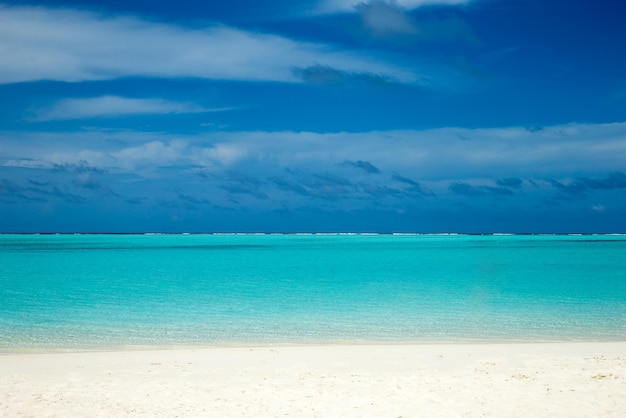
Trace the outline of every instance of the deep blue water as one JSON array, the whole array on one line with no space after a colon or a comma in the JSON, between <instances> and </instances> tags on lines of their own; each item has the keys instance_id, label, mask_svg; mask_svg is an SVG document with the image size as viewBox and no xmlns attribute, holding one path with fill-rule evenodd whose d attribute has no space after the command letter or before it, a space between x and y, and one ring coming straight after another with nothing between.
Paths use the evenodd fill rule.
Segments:
<instances>
[{"instance_id":1,"label":"deep blue water","mask_svg":"<svg viewBox=\"0 0 626 418\"><path fill-rule=\"evenodd\" d=\"M584 340L626 340L626 236L325 235L0 235L0 350L106 348L133 345L159 345L305 343Z\"/></svg>"}]
</instances>

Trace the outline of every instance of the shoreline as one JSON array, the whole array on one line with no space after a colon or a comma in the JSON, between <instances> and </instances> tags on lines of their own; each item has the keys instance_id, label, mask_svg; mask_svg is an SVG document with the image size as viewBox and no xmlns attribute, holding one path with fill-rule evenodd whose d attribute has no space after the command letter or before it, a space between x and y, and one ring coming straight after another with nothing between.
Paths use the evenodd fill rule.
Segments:
<instances>
[{"instance_id":1,"label":"shoreline","mask_svg":"<svg viewBox=\"0 0 626 418\"><path fill-rule=\"evenodd\" d=\"M553 340L531 339L469 339L431 340L342 340L320 341L253 341L249 342L231 341L199 343L188 343L174 344L170 343L156 344L126 344L106 346L47 346L33 347L21 346L0 348L0 357L15 355L58 354L105 353L146 351L175 351L198 350L227 349L247 349L315 347L375 347L386 346L390 347L399 346L482 346L491 345L495 346L564 345L572 345L587 344L591 345L604 344L626 344L626 339L557 339Z\"/></svg>"},{"instance_id":2,"label":"shoreline","mask_svg":"<svg viewBox=\"0 0 626 418\"><path fill-rule=\"evenodd\" d=\"M309 417L344 416L619 416L626 408L626 341L614 342L569 342L315 345L210 347L40 353L0 354L0 415L7 416L215 416L298 416Z\"/></svg>"}]
</instances>

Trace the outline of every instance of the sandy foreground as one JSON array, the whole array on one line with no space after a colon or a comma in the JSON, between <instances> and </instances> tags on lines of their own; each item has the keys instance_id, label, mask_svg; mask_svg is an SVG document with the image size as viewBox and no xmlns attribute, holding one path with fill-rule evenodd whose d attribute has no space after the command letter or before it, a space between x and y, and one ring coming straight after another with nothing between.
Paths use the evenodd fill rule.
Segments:
<instances>
[{"instance_id":1,"label":"sandy foreground","mask_svg":"<svg viewBox=\"0 0 626 418\"><path fill-rule=\"evenodd\" d=\"M380 345L211 348L105 352L0 355L0 417L125 417L235 417L360 417L476 417L480 416L511 417L545 416L586 417L626 417L626 342L613 343L390 345Z\"/></svg>"}]
</instances>

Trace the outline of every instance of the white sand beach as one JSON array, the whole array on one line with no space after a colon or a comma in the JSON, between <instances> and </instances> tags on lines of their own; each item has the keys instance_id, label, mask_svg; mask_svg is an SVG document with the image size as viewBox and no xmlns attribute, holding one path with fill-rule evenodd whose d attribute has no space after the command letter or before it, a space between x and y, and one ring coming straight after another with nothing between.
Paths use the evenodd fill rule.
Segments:
<instances>
[{"instance_id":1,"label":"white sand beach","mask_svg":"<svg viewBox=\"0 0 626 418\"><path fill-rule=\"evenodd\" d=\"M504 417L552 416L575 417L623 417L626 410L626 342L611 343L471 344L375 345L200 348L98 352L0 355L0 417L231 417L235 416L256 417L475 417L483 416Z\"/></svg>"}]
</instances>

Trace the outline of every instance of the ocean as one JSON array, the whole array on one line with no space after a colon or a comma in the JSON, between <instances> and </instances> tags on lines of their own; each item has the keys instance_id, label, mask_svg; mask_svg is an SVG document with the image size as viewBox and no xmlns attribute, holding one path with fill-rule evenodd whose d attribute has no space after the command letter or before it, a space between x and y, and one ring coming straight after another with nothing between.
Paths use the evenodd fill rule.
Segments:
<instances>
[{"instance_id":1,"label":"ocean","mask_svg":"<svg viewBox=\"0 0 626 418\"><path fill-rule=\"evenodd\" d=\"M0 234L0 351L57 350L93 350L130 347L283 344L489 342L550 341L601 341L626 340L626 235L463 235L291 234L83 234L22 235Z\"/></svg>"}]
</instances>

